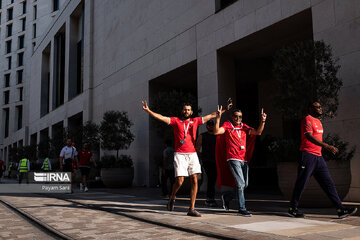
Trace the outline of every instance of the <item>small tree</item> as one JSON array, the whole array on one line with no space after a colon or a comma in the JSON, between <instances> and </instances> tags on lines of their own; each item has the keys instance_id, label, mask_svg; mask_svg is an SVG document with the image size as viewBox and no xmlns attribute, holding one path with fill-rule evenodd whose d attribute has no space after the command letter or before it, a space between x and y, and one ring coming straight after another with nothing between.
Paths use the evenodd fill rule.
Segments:
<instances>
[{"instance_id":1,"label":"small tree","mask_svg":"<svg viewBox=\"0 0 360 240\"><path fill-rule=\"evenodd\" d=\"M94 149L99 149L100 143L100 136L99 134L100 126L95 123L91 122L92 121L88 121L83 125L82 130L82 135L83 141L84 141L88 142L91 148Z\"/></svg>"},{"instance_id":2,"label":"small tree","mask_svg":"<svg viewBox=\"0 0 360 240\"><path fill-rule=\"evenodd\" d=\"M117 160L119 155L118 154L119 150L124 149L128 149L131 143L134 139L134 135L132 134L130 129L133 124L129 119L127 113L124 111L108 111L104 113L103 119L100 126L100 132L101 144L104 149L111 150L117 150Z\"/></svg>"},{"instance_id":3,"label":"small tree","mask_svg":"<svg viewBox=\"0 0 360 240\"><path fill-rule=\"evenodd\" d=\"M275 55L273 63L273 74L279 88L279 91L274 100L277 107L286 119L301 119L307 112L307 108L308 102L317 99L320 101L324 110L324 117L334 117L336 113L339 101L338 98L342 82L336 75L340 67L337 63L337 59L334 59L331 47L322 41L307 41L305 42L299 42L279 50Z\"/></svg>"}]
</instances>

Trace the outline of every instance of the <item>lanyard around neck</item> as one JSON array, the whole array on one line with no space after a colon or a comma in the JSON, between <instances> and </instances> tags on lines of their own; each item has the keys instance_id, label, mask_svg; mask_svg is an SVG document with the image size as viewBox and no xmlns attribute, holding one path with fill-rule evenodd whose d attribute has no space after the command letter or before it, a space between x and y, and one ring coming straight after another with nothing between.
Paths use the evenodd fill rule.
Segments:
<instances>
[{"instance_id":1,"label":"lanyard around neck","mask_svg":"<svg viewBox=\"0 0 360 240\"><path fill-rule=\"evenodd\" d=\"M235 131L237 134L240 140L240 143L242 143L241 134L241 129L243 128L243 124L242 122L240 126L242 127L238 128L234 127L235 126L231 123L230 123L233 129L232 131Z\"/></svg>"},{"instance_id":2,"label":"lanyard around neck","mask_svg":"<svg viewBox=\"0 0 360 240\"><path fill-rule=\"evenodd\" d=\"M185 125L185 121L183 121L184 129L184 139L186 139L188 130L190 125L190 119L188 123L186 127Z\"/></svg>"}]
</instances>

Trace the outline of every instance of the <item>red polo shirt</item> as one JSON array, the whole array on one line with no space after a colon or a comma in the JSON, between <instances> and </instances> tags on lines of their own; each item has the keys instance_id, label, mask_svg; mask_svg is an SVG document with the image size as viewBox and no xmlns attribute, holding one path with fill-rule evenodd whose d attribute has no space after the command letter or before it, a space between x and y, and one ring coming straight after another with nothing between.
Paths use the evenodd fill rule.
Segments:
<instances>
[{"instance_id":1,"label":"red polo shirt","mask_svg":"<svg viewBox=\"0 0 360 240\"><path fill-rule=\"evenodd\" d=\"M319 140L322 141L323 137L323 127L321 123L320 119L312 117L313 116L309 115L302 120L301 125L301 143L300 150L303 151L319 156L322 156L321 149L322 151L322 147L314 144L307 139L305 135L305 133L312 133L313 136Z\"/></svg>"},{"instance_id":2,"label":"red polo shirt","mask_svg":"<svg viewBox=\"0 0 360 240\"><path fill-rule=\"evenodd\" d=\"M180 120L179 118L175 117L170 117L170 121L169 126L170 124L173 128L175 141L175 152L182 153L194 153L196 152L195 148L196 134L198 126L203 124L203 119L202 117L192 118L186 121ZM185 129L187 129L187 135L185 139L185 136ZM185 144L181 144L181 140L185 140Z\"/></svg>"}]
</instances>

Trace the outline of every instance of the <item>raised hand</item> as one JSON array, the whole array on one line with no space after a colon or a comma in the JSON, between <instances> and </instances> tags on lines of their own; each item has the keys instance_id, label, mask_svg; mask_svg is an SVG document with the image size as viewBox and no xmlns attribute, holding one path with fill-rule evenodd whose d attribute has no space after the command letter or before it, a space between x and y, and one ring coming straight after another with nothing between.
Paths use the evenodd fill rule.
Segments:
<instances>
[{"instance_id":1,"label":"raised hand","mask_svg":"<svg viewBox=\"0 0 360 240\"><path fill-rule=\"evenodd\" d=\"M261 122L265 122L267 117L267 115L268 114L264 113L263 107L261 110Z\"/></svg>"},{"instance_id":2,"label":"raised hand","mask_svg":"<svg viewBox=\"0 0 360 240\"><path fill-rule=\"evenodd\" d=\"M226 110L229 111L233 105L232 100L233 99L229 98L228 103L226 107Z\"/></svg>"},{"instance_id":3,"label":"raised hand","mask_svg":"<svg viewBox=\"0 0 360 240\"><path fill-rule=\"evenodd\" d=\"M217 118L221 118L222 112L222 106L221 105L219 106L218 104L216 114Z\"/></svg>"},{"instance_id":4,"label":"raised hand","mask_svg":"<svg viewBox=\"0 0 360 240\"><path fill-rule=\"evenodd\" d=\"M142 107L145 112L149 112L150 110L146 101L144 101L146 100L142 101L142 105L144 105Z\"/></svg>"}]
</instances>

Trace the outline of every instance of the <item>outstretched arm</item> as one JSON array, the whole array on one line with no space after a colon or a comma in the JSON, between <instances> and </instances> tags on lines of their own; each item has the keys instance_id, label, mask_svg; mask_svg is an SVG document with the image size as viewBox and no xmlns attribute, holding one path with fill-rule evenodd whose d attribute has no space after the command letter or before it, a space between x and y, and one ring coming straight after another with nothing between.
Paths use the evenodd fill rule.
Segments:
<instances>
[{"instance_id":1,"label":"outstretched arm","mask_svg":"<svg viewBox=\"0 0 360 240\"><path fill-rule=\"evenodd\" d=\"M170 124L170 118L168 117L163 116L160 114L154 112L150 110L146 101L142 101L142 105L143 105L142 107L145 112L149 113L149 115L156 119L161 121L167 124Z\"/></svg>"},{"instance_id":2,"label":"outstretched arm","mask_svg":"<svg viewBox=\"0 0 360 240\"><path fill-rule=\"evenodd\" d=\"M217 117L217 111L216 111L212 113L203 117L203 121L205 121L202 123L205 123L210 120L216 117ZM222 106L221 109L221 114L225 112L225 111L230 109L232 107L232 103L229 103L226 108L222 109Z\"/></svg>"},{"instance_id":3,"label":"outstretched arm","mask_svg":"<svg viewBox=\"0 0 360 240\"><path fill-rule=\"evenodd\" d=\"M265 114L263 109L262 107L261 112L261 119L260 124L257 130L253 130L249 133L252 135L261 135L264 129L265 124L267 116L266 112Z\"/></svg>"},{"instance_id":4,"label":"outstretched arm","mask_svg":"<svg viewBox=\"0 0 360 240\"><path fill-rule=\"evenodd\" d=\"M216 121L214 127L214 135L218 135L223 134L225 133L225 129L222 127L220 127L220 122L221 116L224 111L223 112L222 106L218 106L218 110L214 113L216 113Z\"/></svg>"}]
</instances>

